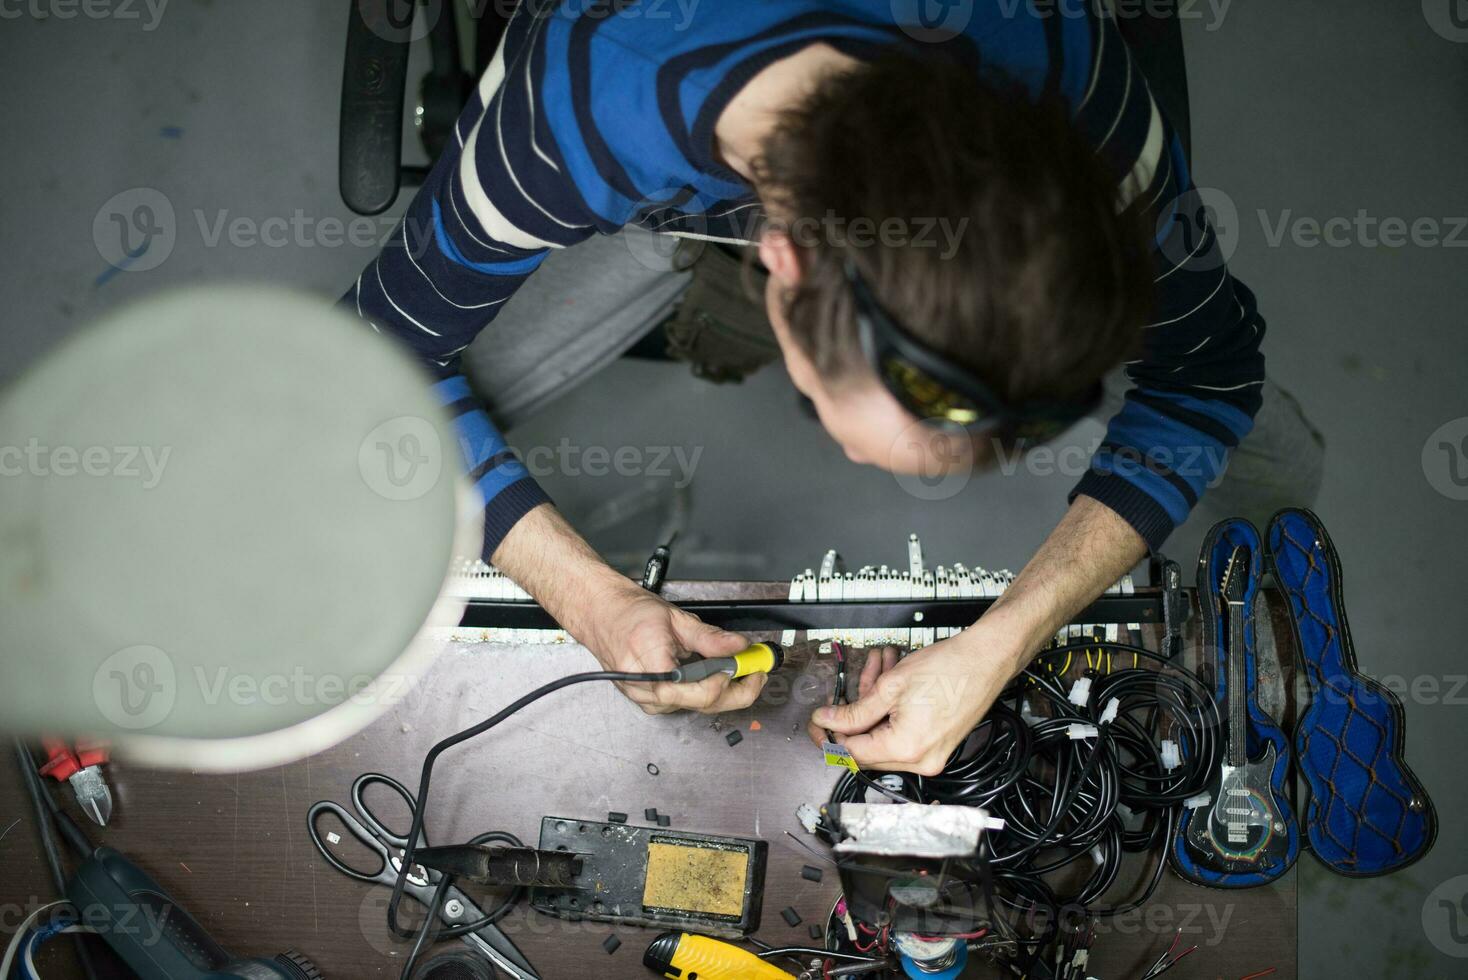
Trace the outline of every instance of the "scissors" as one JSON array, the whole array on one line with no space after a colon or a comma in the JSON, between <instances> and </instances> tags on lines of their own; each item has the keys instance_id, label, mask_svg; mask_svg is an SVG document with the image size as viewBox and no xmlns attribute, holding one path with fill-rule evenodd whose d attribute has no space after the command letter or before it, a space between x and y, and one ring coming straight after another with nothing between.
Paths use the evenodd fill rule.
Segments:
<instances>
[{"instance_id":1,"label":"scissors","mask_svg":"<svg viewBox=\"0 0 1468 980\"><path fill-rule=\"evenodd\" d=\"M378 773L364 773L355 779L351 788L351 799L356 815L333 801L319 801L309 809L307 816L308 831L314 845L330 865L350 878L391 888L395 887L408 837L392 831L373 812L364 799L365 791L374 784L390 788L414 812L417 803L408 790L394 778ZM510 939L492 923L478 930L464 935L463 940L516 980L541 980L534 969ZM340 859L327 844L340 839L331 834L324 840L318 828L319 817L327 813L335 816L361 844L377 855L381 866L369 873L353 867ZM452 885L445 894L438 918L450 926L470 922L482 917L483 913L462 890ZM443 874L415 864L407 875L404 893L429 908ZM414 849L428 847L426 832L420 831Z\"/></svg>"}]
</instances>

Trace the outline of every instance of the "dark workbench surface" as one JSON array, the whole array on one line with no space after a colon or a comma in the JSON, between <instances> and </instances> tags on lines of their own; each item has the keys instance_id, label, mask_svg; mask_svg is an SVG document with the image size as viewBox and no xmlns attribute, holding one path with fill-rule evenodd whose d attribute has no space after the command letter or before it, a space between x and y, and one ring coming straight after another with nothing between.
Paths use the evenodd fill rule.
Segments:
<instances>
[{"instance_id":1,"label":"dark workbench surface","mask_svg":"<svg viewBox=\"0 0 1468 980\"><path fill-rule=\"evenodd\" d=\"M305 812L314 801L329 797L347 805L350 782L362 771L382 771L415 788L422 754L435 740L481 719L546 680L592 666L590 655L576 646L449 645L407 700L362 733L327 752L286 767L238 775L216 776L144 770L117 761L107 769L117 801L112 825L94 836L133 858L175 895L230 952L260 956L294 948L314 959L328 978L397 976L406 947L390 940L383 917L387 890L349 880L323 863L306 834ZM608 811L627 811L635 823L649 806L671 816L674 829L765 838L771 844L760 938L774 944L809 945L806 925L787 927L779 911L792 905L807 922L823 923L839 889L832 866L820 884L802 879L801 866L822 863L783 832L810 843L794 816L800 802L822 803L836 777L804 735L804 718L830 690L830 667L797 665L773 680L763 700L749 711L721 716L645 716L607 683L562 691L516 715L498 729L443 756L437 767L426 822L433 843L453 843L490 829L509 830L533 845L542 814L605 820ZM1274 887L1237 892L1209 891L1167 874L1155 900L1141 910L1100 925L1089 972L1106 980L1138 977L1181 928L1183 944L1201 947L1168 976L1234 980L1275 966L1279 979L1295 976L1296 892L1293 872ZM613 927L594 923L571 923L530 914L521 906L502 924L545 978L646 978L639 957L654 932L619 927L623 946L610 957L600 946ZM53 898L27 801L12 763L0 768L0 839L7 934L34 905ZM38 964L46 977L77 975L69 948L55 941ZM1122 879L1135 882L1151 869L1135 861ZM731 727L742 731L743 742L731 748L723 737ZM991 968L970 968L969 976L997 976Z\"/></svg>"}]
</instances>

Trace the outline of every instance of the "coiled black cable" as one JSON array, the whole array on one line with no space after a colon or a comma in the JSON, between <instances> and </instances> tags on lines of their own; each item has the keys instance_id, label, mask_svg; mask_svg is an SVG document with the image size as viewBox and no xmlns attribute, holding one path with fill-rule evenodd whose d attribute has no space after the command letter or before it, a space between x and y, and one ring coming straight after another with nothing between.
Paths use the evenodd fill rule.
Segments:
<instances>
[{"instance_id":1,"label":"coiled black cable","mask_svg":"<svg viewBox=\"0 0 1468 980\"><path fill-rule=\"evenodd\" d=\"M997 928L1010 934L1022 950L1055 938L1048 928L1026 941L991 912L998 905L1020 914L1041 913L1052 924L1067 910L1086 916L1111 916L1137 908L1152 896L1160 880L1184 801L1207 791L1209 777L1222 758L1222 720L1212 692L1192 671L1159 654L1133 644L1092 641L1046 649L998 698L986 717L954 753L941 775L885 774L877 788L904 801L981 806L1004 821L1004 828L984 834L981 852L966 869L981 886ZM1064 668L1078 655L1102 652L1133 654L1133 666L1110 671L1088 670L1092 688L1083 705L1071 703ZM1124 854L1158 850L1157 862L1134 900L1107 908L1095 904L1120 881ZM845 773L832 791L832 803L859 802L877 781L865 773ZM1080 862L1092 862L1092 871L1067 894L1057 894L1051 878ZM1171 738L1180 748L1179 763L1168 769L1159 742ZM1082 731L1071 737L1074 725L1092 726ZM1115 700L1114 716L1106 717L1107 707Z\"/></svg>"}]
</instances>

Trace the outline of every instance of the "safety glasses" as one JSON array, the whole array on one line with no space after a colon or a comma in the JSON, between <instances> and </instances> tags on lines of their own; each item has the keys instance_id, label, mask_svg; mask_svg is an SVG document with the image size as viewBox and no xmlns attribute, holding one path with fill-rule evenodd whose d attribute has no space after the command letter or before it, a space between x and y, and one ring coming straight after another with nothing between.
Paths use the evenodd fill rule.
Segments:
<instances>
[{"instance_id":1,"label":"safety glasses","mask_svg":"<svg viewBox=\"0 0 1468 980\"><path fill-rule=\"evenodd\" d=\"M924 422L940 426L960 426L972 434L994 434L1009 442L1035 444L1049 441L1094 410L1101 400L1102 388L1098 381L1081 399L1032 401L1020 406L1008 405L975 375L941 355L904 330L879 305L853 262L847 259L843 268L853 295L863 353L885 387L903 407Z\"/></svg>"}]
</instances>

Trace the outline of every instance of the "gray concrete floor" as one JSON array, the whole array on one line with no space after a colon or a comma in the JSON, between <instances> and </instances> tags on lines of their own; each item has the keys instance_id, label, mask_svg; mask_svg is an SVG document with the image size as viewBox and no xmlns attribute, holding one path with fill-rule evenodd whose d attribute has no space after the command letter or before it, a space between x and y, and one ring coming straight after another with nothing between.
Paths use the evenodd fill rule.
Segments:
<instances>
[{"instance_id":1,"label":"gray concrete floor","mask_svg":"<svg viewBox=\"0 0 1468 980\"><path fill-rule=\"evenodd\" d=\"M1462 368L1468 361L1468 252L1441 243L1388 247L1354 238L1340 247L1272 241L1278 222L1356 216L1439 219L1445 239L1468 212L1462 162L1468 158L1468 31L1434 32L1424 8L1445 18L1449 0L1342 3L1235 1L1221 17L1200 5L1187 25L1198 183L1221 190L1237 209L1235 272L1254 287L1268 318L1270 371L1298 394L1331 443L1319 509L1345 558L1351 621L1365 670L1419 682L1407 705L1410 758L1434 796L1445 826L1433 855L1409 871L1372 882L1333 878L1302 859L1301 956L1303 976L1461 977L1468 943L1434 948L1424 930L1444 934L1437 898L1463 899L1468 847L1458 818L1465 804L1463 655L1458 647L1468 504L1435 491L1424 471L1424 446L1439 425L1468 415ZM349 217L336 192L336 127L345 3L173 1L157 19L139 2L136 18L8 19L0 28L0 130L7 132L0 228L4 297L0 382L12 376L87 320L125 301L180 283L251 279L337 294L356 277L372 249L327 243L322 220ZM676 566L686 576L788 577L836 546L854 563L900 563L907 531L922 534L931 560L1018 568L1062 512L1070 478L1029 474L977 478L949 500L922 502L881 472L853 467L796 408L792 388L777 368L738 388L711 388L676 366L619 363L513 434L518 445L673 447L702 452L685 496L687 535ZM547 478L552 493L606 551L631 557L647 550L674 501L671 476ZM151 187L173 207L176 241L166 262L146 272L110 274L93 236L94 217L115 194ZM282 247L212 242L220 218L292 219L298 212L309 230ZM1189 528L1168 550L1190 565L1200 529Z\"/></svg>"}]
</instances>

